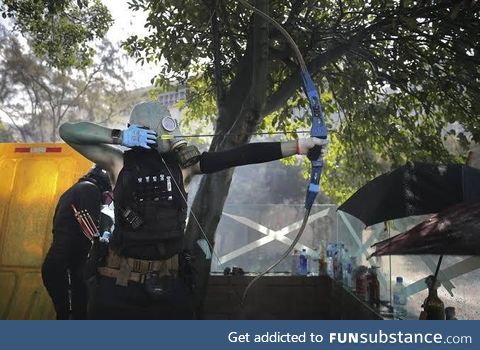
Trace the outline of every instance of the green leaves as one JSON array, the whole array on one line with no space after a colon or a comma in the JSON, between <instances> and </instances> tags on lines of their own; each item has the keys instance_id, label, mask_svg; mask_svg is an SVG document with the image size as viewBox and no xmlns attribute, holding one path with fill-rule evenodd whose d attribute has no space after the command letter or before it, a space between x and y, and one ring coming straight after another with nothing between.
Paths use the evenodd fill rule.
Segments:
<instances>
[{"instance_id":1,"label":"green leaves","mask_svg":"<svg viewBox=\"0 0 480 350\"><path fill-rule=\"evenodd\" d=\"M357 0L341 1L326 0L311 2L270 0L268 4L269 15L285 26L299 47L321 91L322 105L331 132L332 142L326 161L323 190L338 202L345 199L368 180L409 160L436 162L462 161L458 156L465 145L473 140L480 141L480 64L479 51L480 3L439 1L433 2L375 0L366 2ZM151 34L145 38L133 37L126 40L124 45L139 61L162 62L162 70L155 80L156 85L163 88L175 81L189 84L190 98L183 106L187 111L187 120L194 124L251 118L248 92L253 91L251 72L254 42L253 15L235 1L151 0L131 0L131 9L149 11L147 25ZM266 111L255 111L258 119L250 121L261 131L289 131L309 128L309 119L304 117L307 108L298 77L298 67L291 49L275 28L266 25L269 38L267 80L260 82L268 87L266 98L260 104ZM452 134L452 125L458 126ZM217 112L217 106L225 107Z\"/></svg>"},{"instance_id":2,"label":"green leaves","mask_svg":"<svg viewBox=\"0 0 480 350\"><path fill-rule=\"evenodd\" d=\"M20 1L10 0L5 0L1 9L3 17L7 16L12 18L16 29L22 33L30 42L35 54L44 59L51 66L59 69L74 68L83 68L92 64L92 59L95 51L92 45L94 40L104 36L113 21L107 8L98 0L64 1L42 0L24 0Z\"/></svg>"}]
</instances>

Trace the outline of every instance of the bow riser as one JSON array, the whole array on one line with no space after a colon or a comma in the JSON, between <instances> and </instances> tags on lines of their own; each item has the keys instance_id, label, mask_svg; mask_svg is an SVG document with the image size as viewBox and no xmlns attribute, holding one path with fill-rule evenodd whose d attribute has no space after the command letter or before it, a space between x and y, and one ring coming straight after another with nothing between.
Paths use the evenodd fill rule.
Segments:
<instances>
[{"instance_id":1,"label":"bow riser","mask_svg":"<svg viewBox=\"0 0 480 350\"><path fill-rule=\"evenodd\" d=\"M302 72L303 88L308 100L312 117L312 123L310 135L317 138L326 139L327 137L327 128L325 124L318 91L309 73L307 72ZM320 189L319 183L324 163L322 157L322 148L319 146L315 146L308 152L307 156L310 160L312 165L311 171L310 182L308 186L305 203L305 208L310 210Z\"/></svg>"}]
</instances>

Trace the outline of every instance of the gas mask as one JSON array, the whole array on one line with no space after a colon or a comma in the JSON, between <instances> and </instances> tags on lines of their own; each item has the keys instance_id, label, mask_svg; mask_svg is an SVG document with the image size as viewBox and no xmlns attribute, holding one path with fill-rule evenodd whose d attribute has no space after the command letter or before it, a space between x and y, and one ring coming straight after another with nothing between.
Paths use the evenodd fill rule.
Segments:
<instances>
[{"instance_id":1,"label":"gas mask","mask_svg":"<svg viewBox=\"0 0 480 350\"><path fill-rule=\"evenodd\" d=\"M175 155L178 162L183 169L196 163L200 157L200 153L196 146L188 145L186 141L181 134L178 123L175 119L171 117L170 113L166 107L155 101L143 102L135 105L130 115L129 125L138 125L146 127L156 132L158 136L157 141L157 150L160 154L172 151Z\"/></svg>"}]
</instances>

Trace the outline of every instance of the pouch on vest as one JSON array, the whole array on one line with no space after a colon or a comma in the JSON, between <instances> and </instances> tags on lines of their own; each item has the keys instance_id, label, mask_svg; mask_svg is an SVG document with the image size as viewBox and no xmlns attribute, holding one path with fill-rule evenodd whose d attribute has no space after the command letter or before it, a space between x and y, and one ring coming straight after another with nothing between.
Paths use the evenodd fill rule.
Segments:
<instances>
[{"instance_id":1,"label":"pouch on vest","mask_svg":"<svg viewBox=\"0 0 480 350\"><path fill-rule=\"evenodd\" d=\"M157 272L150 272L145 275L145 281L144 286L146 292L152 300L157 301L174 296L176 289L177 291L178 280L175 276L169 275L161 275Z\"/></svg>"}]
</instances>

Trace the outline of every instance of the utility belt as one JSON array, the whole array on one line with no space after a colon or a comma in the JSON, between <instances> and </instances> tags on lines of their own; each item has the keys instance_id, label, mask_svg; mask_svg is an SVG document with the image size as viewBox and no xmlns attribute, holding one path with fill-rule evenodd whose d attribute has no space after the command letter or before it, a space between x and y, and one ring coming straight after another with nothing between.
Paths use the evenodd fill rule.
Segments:
<instances>
[{"instance_id":1,"label":"utility belt","mask_svg":"<svg viewBox=\"0 0 480 350\"><path fill-rule=\"evenodd\" d=\"M109 249L105 262L105 266L99 267L96 269L101 276L116 278L116 284L120 286L127 286L129 281L144 284L153 279L159 280L165 277L174 278L178 276L179 265L178 254L166 260L146 260L123 257L116 254L113 250Z\"/></svg>"}]
</instances>

